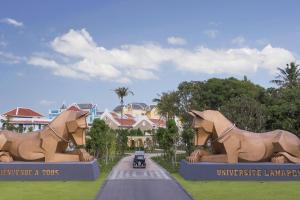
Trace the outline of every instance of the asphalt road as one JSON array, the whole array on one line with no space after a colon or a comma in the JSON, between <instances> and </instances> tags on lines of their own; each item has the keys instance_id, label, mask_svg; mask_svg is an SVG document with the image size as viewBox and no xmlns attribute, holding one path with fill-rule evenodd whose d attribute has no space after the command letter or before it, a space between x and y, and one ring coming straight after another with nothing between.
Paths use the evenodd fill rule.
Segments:
<instances>
[{"instance_id":1,"label":"asphalt road","mask_svg":"<svg viewBox=\"0 0 300 200\"><path fill-rule=\"evenodd\" d=\"M97 195L96 200L193 200L180 185L174 180L170 176L167 172L147 157L146 160L147 165L146 169L132 169L132 162L133 156L129 156L124 158L114 167L112 171L108 177L106 182L101 189Z\"/></svg>"}]
</instances>

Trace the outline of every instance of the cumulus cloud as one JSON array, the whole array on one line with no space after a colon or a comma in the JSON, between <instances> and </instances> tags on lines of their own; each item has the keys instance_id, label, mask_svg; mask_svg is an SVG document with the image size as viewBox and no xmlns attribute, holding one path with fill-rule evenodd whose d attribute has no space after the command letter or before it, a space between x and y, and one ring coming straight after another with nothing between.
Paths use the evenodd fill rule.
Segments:
<instances>
[{"instance_id":1,"label":"cumulus cloud","mask_svg":"<svg viewBox=\"0 0 300 200\"><path fill-rule=\"evenodd\" d=\"M4 52L0 51L0 61L1 63L12 64L18 64L26 60L26 58L24 57L17 56L11 53Z\"/></svg>"},{"instance_id":2,"label":"cumulus cloud","mask_svg":"<svg viewBox=\"0 0 300 200\"><path fill-rule=\"evenodd\" d=\"M208 37L213 39L217 37L217 34L220 32L217 30L212 29L208 30L205 30L203 33L208 36Z\"/></svg>"},{"instance_id":3,"label":"cumulus cloud","mask_svg":"<svg viewBox=\"0 0 300 200\"><path fill-rule=\"evenodd\" d=\"M173 37L168 37L167 40L168 43L172 45L185 45L187 43L185 39L180 37L176 37L172 36Z\"/></svg>"},{"instance_id":4,"label":"cumulus cloud","mask_svg":"<svg viewBox=\"0 0 300 200\"><path fill-rule=\"evenodd\" d=\"M45 69L48 69L52 71L54 75L65 77L69 77L70 78L87 80L90 78L84 74L81 74L77 71L72 69L75 67L66 65L58 64L55 60L47 59L49 58L36 57L34 56L30 58L27 63L33 65L41 67Z\"/></svg>"},{"instance_id":5,"label":"cumulus cloud","mask_svg":"<svg viewBox=\"0 0 300 200\"><path fill-rule=\"evenodd\" d=\"M246 41L246 40L243 36L239 36L234 38L233 38L231 42L232 42L232 44L236 45L241 46L245 45Z\"/></svg>"},{"instance_id":6,"label":"cumulus cloud","mask_svg":"<svg viewBox=\"0 0 300 200\"><path fill-rule=\"evenodd\" d=\"M150 43L138 45L128 44L116 48L108 49L96 43L91 36L85 29L79 30L70 30L69 32L57 37L50 43L53 53L67 59L60 59L48 57L44 55L34 55L28 60L28 64L34 65L51 71L54 75L86 80L93 79L109 80L118 82L127 83L133 80L141 80L158 79L158 72L166 62L173 66L175 70L188 71L194 73L241 75L249 73L254 73L259 69L265 69L271 73L275 73L277 66L282 66L291 61L296 60L291 52L282 48L272 47L270 44L261 49L253 48L212 49L204 47L199 47L195 49L174 48L167 48L160 45Z\"/></svg>"},{"instance_id":7,"label":"cumulus cloud","mask_svg":"<svg viewBox=\"0 0 300 200\"><path fill-rule=\"evenodd\" d=\"M22 22L16 20L11 18L4 18L0 20L0 22L10 25L17 27L23 27L24 26Z\"/></svg>"}]
</instances>

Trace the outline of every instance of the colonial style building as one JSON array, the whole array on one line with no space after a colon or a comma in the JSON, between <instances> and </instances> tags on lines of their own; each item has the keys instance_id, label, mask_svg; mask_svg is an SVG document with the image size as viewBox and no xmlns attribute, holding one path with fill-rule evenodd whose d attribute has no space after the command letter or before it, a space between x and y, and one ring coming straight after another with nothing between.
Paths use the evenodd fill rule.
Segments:
<instances>
[{"instance_id":1,"label":"colonial style building","mask_svg":"<svg viewBox=\"0 0 300 200\"><path fill-rule=\"evenodd\" d=\"M27 132L31 130L33 131L42 129L43 127L51 122L51 120L46 118L41 114L29 108L18 107L14 109L13 109L2 114L2 123L8 123L13 125L21 131L23 132Z\"/></svg>"},{"instance_id":2,"label":"colonial style building","mask_svg":"<svg viewBox=\"0 0 300 200\"><path fill-rule=\"evenodd\" d=\"M129 114L124 114L122 117L120 113L113 112L110 112L107 110L98 117L103 120L113 129L118 129L122 128L131 129L139 129L147 135L147 134L151 134L152 130L155 130L161 127L163 128L166 126L166 122L163 118L159 119L149 119L147 115L138 116L134 117L133 115Z\"/></svg>"},{"instance_id":3,"label":"colonial style building","mask_svg":"<svg viewBox=\"0 0 300 200\"><path fill-rule=\"evenodd\" d=\"M131 103L129 108L124 109L125 112L122 116L121 113L115 111L120 111L120 109L116 109L112 112L107 110L103 112L99 112L99 118L105 121L107 125L114 129L139 129L145 134L141 136L128 136L128 141L127 143L129 147L149 147L153 142L152 135L154 130L155 132L159 127L166 128L166 121L161 117L157 117L154 112L150 114L149 111L148 106L143 107L141 106L134 106L133 107ZM152 116L156 118L148 118Z\"/></svg>"},{"instance_id":4,"label":"colonial style building","mask_svg":"<svg viewBox=\"0 0 300 200\"><path fill-rule=\"evenodd\" d=\"M87 122L89 126L91 126L93 122L97 115L97 106L96 104L88 103L74 103L68 106L67 107L64 103L59 109L53 109L49 110L49 114L48 115L51 120L55 118L57 116L62 112L66 110L81 110L89 112L89 116L87 118Z\"/></svg>"},{"instance_id":5,"label":"colonial style building","mask_svg":"<svg viewBox=\"0 0 300 200\"><path fill-rule=\"evenodd\" d=\"M123 106L123 107L120 105L116 107L115 107L113 111L117 113L121 113L122 110L123 112L123 114L129 114L135 117L143 116L146 115L151 119L160 119L161 117L158 113L157 107L154 105L150 105L150 106L144 103L130 103L128 104Z\"/></svg>"}]
</instances>

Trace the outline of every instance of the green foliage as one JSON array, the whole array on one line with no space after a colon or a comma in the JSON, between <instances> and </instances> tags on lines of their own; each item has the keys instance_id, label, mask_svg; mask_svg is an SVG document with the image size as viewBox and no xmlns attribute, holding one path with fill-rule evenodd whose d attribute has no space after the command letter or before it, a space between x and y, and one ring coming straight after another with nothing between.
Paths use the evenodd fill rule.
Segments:
<instances>
[{"instance_id":1,"label":"green foliage","mask_svg":"<svg viewBox=\"0 0 300 200\"><path fill-rule=\"evenodd\" d=\"M130 134L129 133L127 129L120 129L116 130L116 141L117 147L116 145L116 150L119 155L124 155L125 151L127 148L127 144L128 138L126 137Z\"/></svg>"},{"instance_id":2,"label":"green foliage","mask_svg":"<svg viewBox=\"0 0 300 200\"><path fill-rule=\"evenodd\" d=\"M206 109L220 110L220 108L232 98L237 97L243 96L247 96L256 100L260 102L264 102L265 94L265 90L263 87L256 85L252 83L246 79L242 81L235 78L221 79L213 78L206 81L196 81L184 82L180 83L177 90L172 92L166 93L162 93L159 99L154 99L157 104L159 112L165 116L169 116L173 117L176 115L181 117L184 123L185 122L189 121L188 111L193 110L208 110Z\"/></svg>"},{"instance_id":3,"label":"green foliage","mask_svg":"<svg viewBox=\"0 0 300 200\"><path fill-rule=\"evenodd\" d=\"M177 92L171 92L167 93L162 93L160 96L160 98L157 98L153 99L153 102L156 102L159 114L167 118L168 119L174 118L175 116L179 114L178 108L179 102L178 96Z\"/></svg>"},{"instance_id":4,"label":"green foliage","mask_svg":"<svg viewBox=\"0 0 300 200\"><path fill-rule=\"evenodd\" d=\"M87 142L87 146L94 155L97 158L101 158L99 159L105 158L106 163L107 163L109 158L113 156L115 152L112 152L112 149L115 148L114 142L116 139L115 140L116 135L114 131L105 123L105 121L99 119L95 119L93 122L91 129L89 133L90 138Z\"/></svg>"},{"instance_id":5,"label":"green foliage","mask_svg":"<svg viewBox=\"0 0 300 200\"><path fill-rule=\"evenodd\" d=\"M177 162L174 164L173 165L172 160L168 159L164 158L166 157L159 156L155 156L157 157L152 157L151 159L158 163L160 165L170 173L177 173L179 169L180 165L180 164L181 163ZM178 161L181 161L182 160L186 158L186 154L177 154Z\"/></svg>"},{"instance_id":6,"label":"green foliage","mask_svg":"<svg viewBox=\"0 0 300 200\"><path fill-rule=\"evenodd\" d=\"M265 128L265 124L267 117L267 113L266 106L255 100L255 99L248 96L240 96L232 98L222 106L221 107L221 112L229 119L237 124L238 124L239 128L246 130L257 131L255 132L263 131Z\"/></svg>"},{"instance_id":7,"label":"green foliage","mask_svg":"<svg viewBox=\"0 0 300 200\"><path fill-rule=\"evenodd\" d=\"M300 67L294 62L289 63L291 64L287 64L285 68L276 68L278 69L278 73L275 80L272 80L271 82L276 84L281 87L286 88L298 87L300 83Z\"/></svg>"},{"instance_id":8,"label":"green foliage","mask_svg":"<svg viewBox=\"0 0 300 200\"><path fill-rule=\"evenodd\" d=\"M136 129L133 129L129 130L128 136L143 136L144 134L141 130L140 128Z\"/></svg>"},{"instance_id":9,"label":"green foliage","mask_svg":"<svg viewBox=\"0 0 300 200\"><path fill-rule=\"evenodd\" d=\"M18 128L14 126L14 125L10 123L11 119L10 121L10 117L7 117L5 121L4 119L1 120L2 124L2 128L3 130L14 131L18 131Z\"/></svg>"},{"instance_id":10,"label":"green foliage","mask_svg":"<svg viewBox=\"0 0 300 200\"><path fill-rule=\"evenodd\" d=\"M185 151L186 151L188 155L190 155L194 149L194 134L195 134L193 129L190 127L186 127L182 132L182 140L185 146L183 147L185 147Z\"/></svg>"},{"instance_id":11,"label":"green foliage","mask_svg":"<svg viewBox=\"0 0 300 200\"><path fill-rule=\"evenodd\" d=\"M28 130L28 132L32 132L33 131L33 127L29 127Z\"/></svg>"},{"instance_id":12,"label":"green foliage","mask_svg":"<svg viewBox=\"0 0 300 200\"><path fill-rule=\"evenodd\" d=\"M155 140L159 146L159 148L165 149L165 142L164 137L166 129L162 128L158 128L155 135L154 136Z\"/></svg>"},{"instance_id":13,"label":"green foliage","mask_svg":"<svg viewBox=\"0 0 300 200\"><path fill-rule=\"evenodd\" d=\"M159 128L157 131L155 135L155 140L158 142L160 149L161 147L164 151L164 155L167 160L172 160L173 164L176 162L176 156L177 144L179 140L179 135L177 126L175 120L171 119L170 118L167 122L166 128Z\"/></svg>"},{"instance_id":14,"label":"green foliage","mask_svg":"<svg viewBox=\"0 0 300 200\"><path fill-rule=\"evenodd\" d=\"M267 129L271 130L276 129L283 129L295 133L300 137L300 89L296 87L292 88L282 88L270 90L268 92L270 100L270 103L268 107L268 114L269 116L266 125Z\"/></svg>"},{"instance_id":15,"label":"green foliage","mask_svg":"<svg viewBox=\"0 0 300 200\"><path fill-rule=\"evenodd\" d=\"M130 91L128 87L118 87L120 88L116 88L114 91L120 99L121 105L123 105L124 101L123 102L124 97L128 96L129 94L133 95L135 94L131 91Z\"/></svg>"},{"instance_id":16,"label":"green foliage","mask_svg":"<svg viewBox=\"0 0 300 200\"><path fill-rule=\"evenodd\" d=\"M240 128L252 131L259 132L267 131L277 129L285 129L300 136L300 67L294 63L290 63L285 69L278 70L281 75L276 77L281 80L278 82L281 87L277 89L273 88L264 89L263 87L254 84L245 77L242 81L235 78L220 79L214 78L204 81L193 81L180 83L177 90L167 93L162 93L159 99L154 100L157 104L159 112L165 116L171 118L175 116L179 116L183 124L185 129L190 127L191 117L188 113L191 110L219 110ZM193 148L191 137L192 133L184 130L182 134L182 138L188 152ZM166 146L160 136L165 131L159 130L155 138L161 146Z\"/></svg>"}]
</instances>

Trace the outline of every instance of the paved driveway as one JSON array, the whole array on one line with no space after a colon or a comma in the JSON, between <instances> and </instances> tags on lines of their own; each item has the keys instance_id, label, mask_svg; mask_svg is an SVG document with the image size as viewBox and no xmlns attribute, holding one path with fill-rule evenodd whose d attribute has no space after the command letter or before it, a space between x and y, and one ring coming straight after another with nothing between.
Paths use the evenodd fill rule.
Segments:
<instances>
[{"instance_id":1,"label":"paved driveway","mask_svg":"<svg viewBox=\"0 0 300 200\"><path fill-rule=\"evenodd\" d=\"M147 165L146 169L133 169L132 164L133 156L129 156L124 158L114 167L112 171L108 177L106 182L101 189L97 195L96 200L163 200L190 200L192 199L178 183L163 169L146 156L146 161Z\"/></svg>"}]
</instances>

